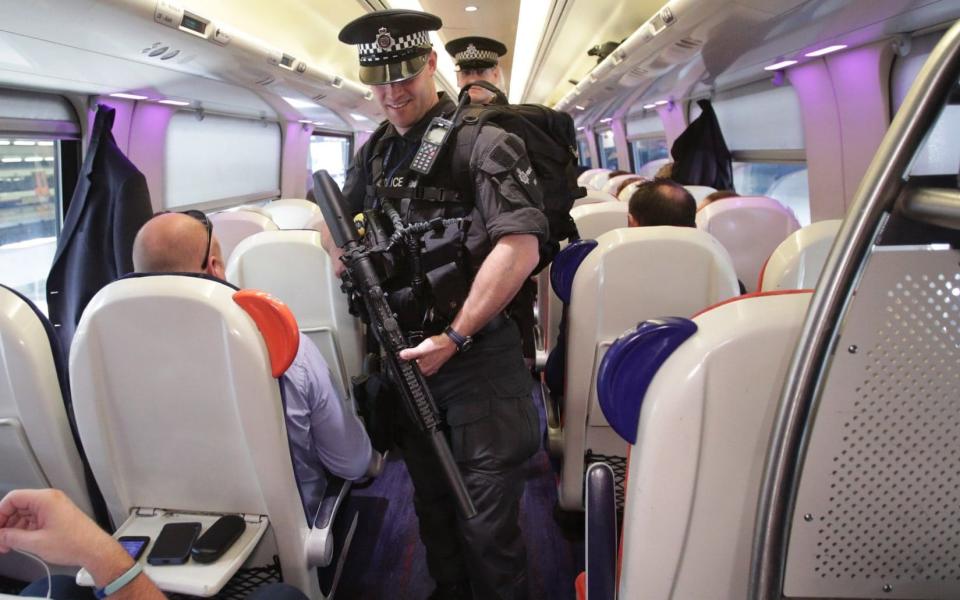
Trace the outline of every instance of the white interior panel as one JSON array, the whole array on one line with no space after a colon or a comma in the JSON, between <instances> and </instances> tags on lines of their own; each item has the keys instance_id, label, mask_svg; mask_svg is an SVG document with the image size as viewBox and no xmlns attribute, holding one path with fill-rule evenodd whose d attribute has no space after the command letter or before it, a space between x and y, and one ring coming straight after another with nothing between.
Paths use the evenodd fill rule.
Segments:
<instances>
[{"instance_id":1,"label":"white interior panel","mask_svg":"<svg viewBox=\"0 0 960 600\"><path fill-rule=\"evenodd\" d=\"M652 116L628 121L626 124L626 133L628 137L643 136L651 134L664 132L664 127L659 117L654 113Z\"/></svg>"},{"instance_id":2,"label":"white interior panel","mask_svg":"<svg viewBox=\"0 0 960 600\"><path fill-rule=\"evenodd\" d=\"M269 122L254 121L211 115L199 121L194 113L181 112L175 115L170 121L166 151L166 208L195 204L231 198L278 195L280 176L280 160L281 138L279 125Z\"/></svg>"},{"instance_id":3,"label":"white interior panel","mask_svg":"<svg viewBox=\"0 0 960 600\"><path fill-rule=\"evenodd\" d=\"M789 84L776 87L770 81L764 80L716 96L712 102L728 148L732 150L800 150L805 148L799 99L795 90ZM697 118L701 112L696 103L692 103L690 109L690 122Z\"/></svg>"}]
</instances>

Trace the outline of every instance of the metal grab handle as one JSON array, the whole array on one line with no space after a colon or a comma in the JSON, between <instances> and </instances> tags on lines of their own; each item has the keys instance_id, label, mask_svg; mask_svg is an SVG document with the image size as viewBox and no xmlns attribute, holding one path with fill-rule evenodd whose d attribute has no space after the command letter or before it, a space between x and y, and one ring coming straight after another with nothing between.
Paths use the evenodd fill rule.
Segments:
<instances>
[{"instance_id":1,"label":"metal grab handle","mask_svg":"<svg viewBox=\"0 0 960 600\"><path fill-rule=\"evenodd\" d=\"M784 385L764 470L755 525L748 598L752 600L779 600L781 596L790 523L799 481L797 466L805 451L807 425L816 411L815 401L820 392L835 333L844 316L853 288L872 243L904 185L903 177L926 134L932 127L960 72L960 22L956 22L944 35L917 77L908 95L889 128L855 195L853 204L831 250L815 292Z\"/></svg>"}]
</instances>

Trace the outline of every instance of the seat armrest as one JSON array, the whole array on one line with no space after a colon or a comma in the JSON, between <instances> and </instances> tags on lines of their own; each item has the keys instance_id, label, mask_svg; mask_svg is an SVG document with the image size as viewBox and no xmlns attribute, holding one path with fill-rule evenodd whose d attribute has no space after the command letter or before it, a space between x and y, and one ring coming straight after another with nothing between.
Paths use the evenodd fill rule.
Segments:
<instances>
[{"instance_id":1,"label":"seat armrest","mask_svg":"<svg viewBox=\"0 0 960 600\"><path fill-rule=\"evenodd\" d=\"M615 479L613 471L609 465L603 462L591 464L586 473L586 518L585 522L586 536L586 596L591 600L614 600L616 593L617 525L615 497Z\"/></svg>"},{"instance_id":2,"label":"seat armrest","mask_svg":"<svg viewBox=\"0 0 960 600\"><path fill-rule=\"evenodd\" d=\"M308 565L312 567L324 567L330 564L334 549L333 523L337 513L349 492L350 486L349 482L337 477L330 476L328 482L324 496L314 517L305 545Z\"/></svg>"}]
</instances>

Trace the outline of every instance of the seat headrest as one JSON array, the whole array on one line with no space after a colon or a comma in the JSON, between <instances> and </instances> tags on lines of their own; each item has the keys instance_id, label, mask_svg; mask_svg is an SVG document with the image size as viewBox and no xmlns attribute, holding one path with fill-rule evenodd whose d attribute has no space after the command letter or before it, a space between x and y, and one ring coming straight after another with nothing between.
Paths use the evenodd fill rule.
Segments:
<instances>
[{"instance_id":1,"label":"seat headrest","mask_svg":"<svg viewBox=\"0 0 960 600\"><path fill-rule=\"evenodd\" d=\"M300 337L298 325L292 312L287 305L269 294L258 290L240 290L233 295L233 300L251 316L260 331L268 350L271 362L272 375L277 379L288 369L298 352Z\"/></svg>"},{"instance_id":2,"label":"seat headrest","mask_svg":"<svg viewBox=\"0 0 960 600\"><path fill-rule=\"evenodd\" d=\"M564 304L569 304L573 280L577 270L586 257L598 244L596 240L578 240L571 243L558 253L551 266L550 275L551 287Z\"/></svg>"},{"instance_id":3,"label":"seat headrest","mask_svg":"<svg viewBox=\"0 0 960 600\"><path fill-rule=\"evenodd\" d=\"M679 346L697 331L697 325L690 319L675 317L640 322L635 330L624 334L611 345L601 362L597 376L597 398L603 414L614 431L630 444L636 444L640 411L646 391L659 368Z\"/></svg>"}]
</instances>

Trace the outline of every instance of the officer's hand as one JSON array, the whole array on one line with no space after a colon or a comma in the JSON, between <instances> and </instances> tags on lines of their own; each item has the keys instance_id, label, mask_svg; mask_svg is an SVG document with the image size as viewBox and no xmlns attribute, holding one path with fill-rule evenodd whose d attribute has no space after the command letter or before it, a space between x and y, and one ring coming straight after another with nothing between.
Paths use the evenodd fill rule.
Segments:
<instances>
[{"instance_id":1,"label":"officer's hand","mask_svg":"<svg viewBox=\"0 0 960 600\"><path fill-rule=\"evenodd\" d=\"M415 347L402 350L399 354L400 359L408 361L415 361L424 375L429 376L434 374L457 352L457 347L447 335L441 334L426 339Z\"/></svg>"}]
</instances>

